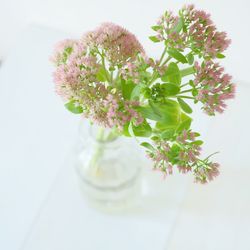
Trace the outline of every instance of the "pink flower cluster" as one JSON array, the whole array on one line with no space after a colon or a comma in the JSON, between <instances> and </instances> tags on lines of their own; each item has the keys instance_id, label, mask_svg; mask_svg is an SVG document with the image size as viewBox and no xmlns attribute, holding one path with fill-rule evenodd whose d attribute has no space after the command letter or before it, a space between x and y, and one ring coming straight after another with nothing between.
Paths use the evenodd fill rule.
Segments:
<instances>
[{"instance_id":1,"label":"pink flower cluster","mask_svg":"<svg viewBox=\"0 0 250 250\"><path fill-rule=\"evenodd\" d=\"M81 92L83 88L87 85L96 81L96 75L98 71L100 66L97 62L96 58L86 53L86 47L82 44L74 40L64 40L56 45L54 54L51 59L53 63L57 65L56 69L53 75L56 91L65 100L75 98L73 99L77 99L81 98Z\"/></svg>"},{"instance_id":2,"label":"pink flower cluster","mask_svg":"<svg viewBox=\"0 0 250 250\"><path fill-rule=\"evenodd\" d=\"M137 101L131 101L127 100L121 103L117 97L117 96L109 94L104 102L104 105L107 110L107 117L108 123L110 127L116 126L118 129L122 130L125 124L131 121L133 121L135 126L137 126L141 124L144 120L144 119L135 109L135 107L139 106L139 102Z\"/></svg>"},{"instance_id":3,"label":"pink flower cluster","mask_svg":"<svg viewBox=\"0 0 250 250\"><path fill-rule=\"evenodd\" d=\"M64 64L66 62L68 55L72 52L73 48L77 41L72 39L66 39L61 41L56 44L54 50L54 54L50 57L50 61L54 63L56 65Z\"/></svg>"},{"instance_id":4,"label":"pink flower cluster","mask_svg":"<svg viewBox=\"0 0 250 250\"><path fill-rule=\"evenodd\" d=\"M165 12L165 14L160 17L157 22L157 27L158 27L156 31L157 32L157 36L156 36L159 41L165 41L166 46L179 49L184 49L185 47L185 43L187 38L187 34L182 32L179 32L175 31L175 26L176 28L180 19L178 16L176 16L171 12Z\"/></svg>"},{"instance_id":5,"label":"pink flower cluster","mask_svg":"<svg viewBox=\"0 0 250 250\"><path fill-rule=\"evenodd\" d=\"M219 175L219 169L220 165L217 163L209 162L211 163L206 164L202 166L200 166L194 170L195 178L195 182L197 182L203 184L208 183L206 182L211 181Z\"/></svg>"},{"instance_id":6,"label":"pink flower cluster","mask_svg":"<svg viewBox=\"0 0 250 250\"><path fill-rule=\"evenodd\" d=\"M177 141L180 142L181 148L180 152L179 153L179 157L180 161L177 166L178 170L182 173L186 173L192 171L194 171L193 172L195 176L195 182L199 182L203 184L213 180L213 179L219 175L219 165L218 163L210 162L209 163L208 158L204 160L200 160L199 157L201 150L201 146L200 148L199 144L195 144L195 138L196 136L194 132L183 130L181 134L177 137Z\"/></svg>"},{"instance_id":7,"label":"pink flower cluster","mask_svg":"<svg viewBox=\"0 0 250 250\"><path fill-rule=\"evenodd\" d=\"M71 56L68 60L67 64L63 64L59 65L53 75L56 89L56 92L61 96L66 99L75 98L76 100L76 97L81 98L81 93L82 88L87 85L96 81L96 74L99 68L99 66L96 61L96 57L88 56L78 58Z\"/></svg>"},{"instance_id":8,"label":"pink flower cluster","mask_svg":"<svg viewBox=\"0 0 250 250\"><path fill-rule=\"evenodd\" d=\"M200 156L201 147L192 142L196 141L195 140L195 133L194 133L190 131L183 130L181 134L176 138L177 140L181 145L181 149L179 153L179 155L180 163L178 168L184 170L184 169L189 166L184 166L181 164L186 164L187 162L192 163L193 163L197 162L198 158L199 154Z\"/></svg>"},{"instance_id":9,"label":"pink flower cluster","mask_svg":"<svg viewBox=\"0 0 250 250\"><path fill-rule=\"evenodd\" d=\"M181 11L179 16L172 15L172 12L167 12L162 16L159 19L157 23L157 38L161 41L165 41L167 46L172 47L179 49L189 48L196 54L205 56L209 56L215 58L218 54L223 52L230 45L230 41L227 37L225 32L218 32L210 17L210 15L203 11L195 9L193 5L189 5L184 7ZM186 28L179 31L179 28L181 25Z\"/></svg>"},{"instance_id":10,"label":"pink flower cluster","mask_svg":"<svg viewBox=\"0 0 250 250\"><path fill-rule=\"evenodd\" d=\"M154 162L154 168L155 170L159 170L164 173L164 177L167 175L172 175L173 173L173 167L171 163L169 162L168 153L170 150L170 146L169 142L165 141L157 141L156 143L155 141L156 147L154 152L148 152L147 156L150 159Z\"/></svg>"},{"instance_id":11,"label":"pink flower cluster","mask_svg":"<svg viewBox=\"0 0 250 250\"><path fill-rule=\"evenodd\" d=\"M82 41L86 44L92 48L97 48L101 50L100 53L105 53L105 55L109 60L112 65L117 65L121 64L122 65L129 60L135 60L137 53L145 53L142 46L137 39L134 34L131 33L125 29L119 26L112 23L102 23L96 30L86 33L83 37Z\"/></svg>"},{"instance_id":12,"label":"pink flower cluster","mask_svg":"<svg viewBox=\"0 0 250 250\"><path fill-rule=\"evenodd\" d=\"M189 24L188 29L187 27L187 32L189 39L191 38L193 42L192 45L202 51L203 50L204 55L208 55L213 58L217 56L217 54L221 53L226 50L229 45L231 41L227 37L226 33L217 31L216 27L210 18L210 14L209 14L204 11L200 10L196 10L193 5L189 5L183 8L183 14L184 22Z\"/></svg>"},{"instance_id":13,"label":"pink flower cluster","mask_svg":"<svg viewBox=\"0 0 250 250\"><path fill-rule=\"evenodd\" d=\"M134 108L140 103L129 101L125 101L120 93L112 94L105 84L100 82L98 76L101 67L105 67L103 60L109 60L109 65L117 66L120 64L121 68L126 64L132 74L132 60L136 58L137 54L144 52L142 47L134 35L121 27L111 23L104 23L95 30L84 35L83 39L77 40L65 40L57 44L51 60L56 66L56 70L53 74L56 92L66 101L74 101L75 105L80 105L83 109L83 115L100 125L107 127L117 126L120 130L128 122L133 121L135 125L141 124L144 120Z\"/></svg>"},{"instance_id":14,"label":"pink flower cluster","mask_svg":"<svg viewBox=\"0 0 250 250\"><path fill-rule=\"evenodd\" d=\"M168 141L159 139L155 141L155 147L147 152L147 156L154 162L154 169L163 172L164 176L169 175L173 173L173 165L176 165L180 173L184 173L193 172L195 176L195 182L205 183L214 179L219 173L219 163L208 162L208 158L202 161L199 157L201 150L200 141L196 141L197 134L189 130L184 130L181 132L177 134L179 135L174 135L172 139Z\"/></svg>"},{"instance_id":15,"label":"pink flower cluster","mask_svg":"<svg viewBox=\"0 0 250 250\"><path fill-rule=\"evenodd\" d=\"M138 71L138 68L136 64L132 62L128 62L127 65L126 63L122 69L121 74L123 78L123 79L127 80L132 79L134 83L139 83L140 81L140 75Z\"/></svg>"},{"instance_id":16,"label":"pink flower cluster","mask_svg":"<svg viewBox=\"0 0 250 250\"><path fill-rule=\"evenodd\" d=\"M202 102L204 105L203 109L208 115L213 115L217 112L222 113L226 107L225 101L234 97L235 91L235 85L231 81L231 76L227 74L224 74L224 69L219 64L212 61L205 61L201 66L195 61L195 66L196 73L194 83L198 90L198 94L196 97L197 100Z\"/></svg>"}]
</instances>

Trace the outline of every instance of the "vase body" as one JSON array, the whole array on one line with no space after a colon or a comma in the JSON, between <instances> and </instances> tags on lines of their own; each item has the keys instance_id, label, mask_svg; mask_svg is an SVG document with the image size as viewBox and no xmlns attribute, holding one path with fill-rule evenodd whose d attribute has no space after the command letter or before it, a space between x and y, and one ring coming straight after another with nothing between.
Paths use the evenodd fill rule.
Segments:
<instances>
[{"instance_id":1,"label":"vase body","mask_svg":"<svg viewBox=\"0 0 250 250\"><path fill-rule=\"evenodd\" d=\"M80 137L81 141L78 148L76 167L80 182L81 189L84 196L92 205L105 209L121 209L131 205L135 200L139 193L140 179L140 160L138 160L131 138L119 137L114 136L110 131L93 126L88 127L81 125L80 128Z\"/></svg>"}]
</instances>

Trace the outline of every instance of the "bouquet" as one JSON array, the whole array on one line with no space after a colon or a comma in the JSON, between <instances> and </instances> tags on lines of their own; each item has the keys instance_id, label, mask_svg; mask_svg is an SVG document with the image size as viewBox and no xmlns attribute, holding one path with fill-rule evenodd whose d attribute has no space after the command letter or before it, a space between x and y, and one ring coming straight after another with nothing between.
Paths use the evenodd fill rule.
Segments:
<instances>
[{"instance_id":1,"label":"bouquet","mask_svg":"<svg viewBox=\"0 0 250 250\"><path fill-rule=\"evenodd\" d=\"M78 40L67 39L57 44L52 59L56 67L54 74L56 93L61 96L66 103L65 107L74 114L80 114L102 128L110 128L113 136L123 136L140 138L140 145L144 147L147 155L154 163L154 169L160 170L166 175L172 174L174 168L183 173L192 172L196 182L205 183L214 179L219 173L219 164L211 161L211 155L204 159L200 158L202 141L199 133L191 129L192 120L191 116L192 110L190 104L200 104L201 108L207 115L212 116L225 110L227 100L234 97L235 86L231 81L231 76L225 73L223 67L217 62L225 57L223 53L231 43L225 32L219 32L206 12L197 9L192 5L182 7L177 15L167 11L161 16L152 28L155 34L149 38L152 42L163 45L163 51L159 59L149 58L141 44L134 35L125 29L113 23L103 23L96 29L86 33Z\"/></svg>"}]
</instances>

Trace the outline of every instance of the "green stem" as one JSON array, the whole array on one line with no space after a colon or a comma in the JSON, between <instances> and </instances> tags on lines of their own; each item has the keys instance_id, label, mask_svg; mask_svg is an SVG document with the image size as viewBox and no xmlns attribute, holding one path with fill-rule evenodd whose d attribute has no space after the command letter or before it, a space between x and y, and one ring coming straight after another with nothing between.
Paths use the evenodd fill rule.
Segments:
<instances>
[{"instance_id":1,"label":"green stem","mask_svg":"<svg viewBox=\"0 0 250 250\"><path fill-rule=\"evenodd\" d=\"M180 86L180 88L184 88L182 87L189 85L189 81L188 83L186 83Z\"/></svg>"},{"instance_id":2,"label":"green stem","mask_svg":"<svg viewBox=\"0 0 250 250\"><path fill-rule=\"evenodd\" d=\"M181 70L180 69L181 76L184 77L195 73L196 72L194 67L192 66Z\"/></svg>"},{"instance_id":3,"label":"green stem","mask_svg":"<svg viewBox=\"0 0 250 250\"><path fill-rule=\"evenodd\" d=\"M188 93L186 92L190 92L194 89L192 88L190 89L189 89L179 92L179 94Z\"/></svg>"},{"instance_id":4,"label":"green stem","mask_svg":"<svg viewBox=\"0 0 250 250\"><path fill-rule=\"evenodd\" d=\"M111 71L110 76L110 82L112 86L113 84L113 71Z\"/></svg>"},{"instance_id":5,"label":"green stem","mask_svg":"<svg viewBox=\"0 0 250 250\"><path fill-rule=\"evenodd\" d=\"M167 51L167 48L165 47L163 52L158 63L158 66L164 66L171 58L169 55L165 61L164 61L162 65L161 64ZM154 72L153 72L151 80L149 82L149 87L158 77L158 75L156 71L155 70L154 68Z\"/></svg>"},{"instance_id":6,"label":"green stem","mask_svg":"<svg viewBox=\"0 0 250 250\"><path fill-rule=\"evenodd\" d=\"M105 71L105 75L108 81L111 83L110 75L109 74L106 68L105 64L105 60L103 55L101 53L101 57L102 65Z\"/></svg>"},{"instance_id":7,"label":"green stem","mask_svg":"<svg viewBox=\"0 0 250 250\"><path fill-rule=\"evenodd\" d=\"M170 60L171 60L172 57L170 56L168 56L166 60L163 62L162 66L163 66Z\"/></svg>"},{"instance_id":8,"label":"green stem","mask_svg":"<svg viewBox=\"0 0 250 250\"><path fill-rule=\"evenodd\" d=\"M167 50L166 46L161 56L158 64L160 65L167 51Z\"/></svg>"},{"instance_id":9,"label":"green stem","mask_svg":"<svg viewBox=\"0 0 250 250\"><path fill-rule=\"evenodd\" d=\"M95 176L99 173L98 172L100 166L98 163L98 162L103 155L105 150L105 143L111 142L112 141L118 137L116 133L113 131L111 131L107 134L105 134L105 129L101 127L98 130L96 137L97 142L94 149L94 153L92 158L90 162L90 166L92 174Z\"/></svg>"},{"instance_id":10,"label":"green stem","mask_svg":"<svg viewBox=\"0 0 250 250\"><path fill-rule=\"evenodd\" d=\"M175 96L177 97L187 99L196 99L193 97L180 95Z\"/></svg>"}]
</instances>

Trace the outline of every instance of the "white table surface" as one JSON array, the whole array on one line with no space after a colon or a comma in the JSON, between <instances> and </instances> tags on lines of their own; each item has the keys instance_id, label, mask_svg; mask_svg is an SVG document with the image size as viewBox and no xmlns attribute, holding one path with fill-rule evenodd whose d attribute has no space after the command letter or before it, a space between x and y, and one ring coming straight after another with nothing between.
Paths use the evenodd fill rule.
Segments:
<instances>
[{"instance_id":1,"label":"white table surface","mask_svg":"<svg viewBox=\"0 0 250 250\"><path fill-rule=\"evenodd\" d=\"M221 176L213 183L203 186L193 184L191 177L176 175L163 182L160 177L151 172L148 161L142 162L145 166L144 196L138 205L123 213L114 215L102 213L89 207L82 198L72 164L72 149L76 141L79 118L64 110L61 100L55 95L51 78L52 66L47 62L55 42L66 37L63 33L40 27L30 27L23 34L16 47L0 69L0 200L0 249L9 250L71 250L85 250L141 249L146 250L219 249L250 249L250 242L248 238L250 231L250 194L249 169L250 137L247 131L250 126L249 109L250 105L249 97L250 89L247 83L239 83L237 97L224 115L211 119L197 111L193 114L197 119L194 126L199 128L207 142L204 151L211 152L220 149L222 153L215 157L223 164Z\"/></svg>"}]
</instances>

